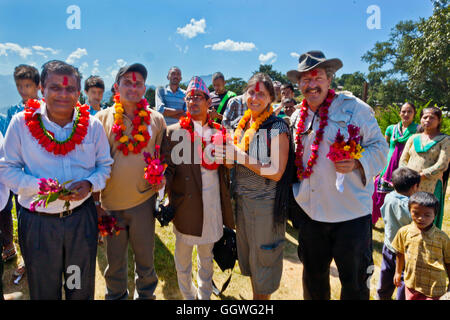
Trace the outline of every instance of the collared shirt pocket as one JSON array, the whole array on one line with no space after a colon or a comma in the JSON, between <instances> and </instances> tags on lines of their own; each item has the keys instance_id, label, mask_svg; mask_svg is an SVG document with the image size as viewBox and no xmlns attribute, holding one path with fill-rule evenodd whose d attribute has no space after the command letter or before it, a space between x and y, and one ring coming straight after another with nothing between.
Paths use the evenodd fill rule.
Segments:
<instances>
[{"instance_id":1,"label":"collared shirt pocket","mask_svg":"<svg viewBox=\"0 0 450 320\"><path fill-rule=\"evenodd\" d=\"M71 155L74 161L72 164L74 166L80 167L87 170L91 170L95 169L96 163L96 152L94 143L83 143L76 146L75 150L68 154Z\"/></svg>"},{"instance_id":2,"label":"collared shirt pocket","mask_svg":"<svg viewBox=\"0 0 450 320\"><path fill-rule=\"evenodd\" d=\"M344 136L346 140L348 137L348 131L347 127L350 123L352 118L352 114L348 112L337 112L339 113L330 114L328 118L328 124L327 128L325 132L326 139L330 142L330 144L334 143L337 134L339 130Z\"/></svg>"}]
</instances>

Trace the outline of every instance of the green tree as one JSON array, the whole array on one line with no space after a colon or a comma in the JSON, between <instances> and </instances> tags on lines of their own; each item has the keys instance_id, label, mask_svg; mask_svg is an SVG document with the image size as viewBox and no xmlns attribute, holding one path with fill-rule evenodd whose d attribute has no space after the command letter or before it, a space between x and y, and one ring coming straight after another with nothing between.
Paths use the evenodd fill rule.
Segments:
<instances>
[{"instance_id":1,"label":"green tree","mask_svg":"<svg viewBox=\"0 0 450 320\"><path fill-rule=\"evenodd\" d=\"M343 90L347 90L351 92L362 100L364 84L366 82L365 75L360 72L355 72L352 74L344 74L340 77L335 77L332 82L332 88L339 89L341 86Z\"/></svg>"},{"instance_id":2,"label":"green tree","mask_svg":"<svg viewBox=\"0 0 450 320\"><path fill-rule=\"evenodd\" d=\"M373 48L361 58L370 64L368 78L371 92L368 99L384 105L405 100L415 100L424 103L431 100L433 104L446 106L448 111L450 100L449 92L450 76L450 61L449 57L450 49L450 9L448 5L448 0L432 1L434 5L433 15L427 19L421 19L417 22L411 21L400 21L392 30L389 40L384 42L377 42ZM400 97L400 93L405 94ZM395 99L390 101L387 99Z\"/></svg>"},{"instance_id":3,"label":"green tree","mask_svg":"<svg viewBox=\"0 0 450 320\"><path fill-rule=\"evenodd\" d=\"M155 89L154 89L151 87L149 87L146 91L144 96L147 100L149 104L150 108L154 109L155 105Z\"/></svg>"},{"instance_id":4,"label":"green tree","mask_svg":"<svg viewBox=\"0 0 450 320\"><path fill-rule=\"evenodd\" d=\"M290 82L286 75L273 69L272 65L268 65L262 64L259 66L259 70L253 72L253 74L260 72L264 73L270 76L273 81L278 81L282 83L282 84Z\"/></svg>"},{"instance_id":5,"label":"green tree","mask_svg":"<svg viewBox=\"0 0 450 320\"><path fill-rule=\"evenodd\" d=\"M226 81L225 89L228 90L230 90L234 92L238 95L241 95L243 92L247 84L242 78L238 78L234 77L227 80Z\"/></svg>"},{"instance_id":6,"label":"green tree","mask_svg":"<svg viewBox=\"0 0 450 320\"><path fill-rule=\"evenodd\" d=\"M87 99L84 94L85 93L81 93L79 97L79 101L82 105L87 103Z\"/></svg>"}]
</instances>

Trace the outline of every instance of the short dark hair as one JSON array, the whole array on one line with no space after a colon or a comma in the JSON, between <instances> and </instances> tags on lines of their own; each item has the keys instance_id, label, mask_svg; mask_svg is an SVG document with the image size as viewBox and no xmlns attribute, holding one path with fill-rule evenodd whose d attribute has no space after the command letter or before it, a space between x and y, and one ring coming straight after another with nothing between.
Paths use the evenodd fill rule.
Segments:
<instances>
[{"instance_id":1,"label":"short dark hair","mask_svg":"<svg viewBox=\"0 0 450 320\"><path fill-rule=\"evenodd\" d=\"M75 76L77 80L77 85L79 90L81 90L81 80L82 76L77 68L65 62L58 60L52 60L47 62L42 66L41 79L41 85L43 89L45 87L45 83L49 73L55 73L61 75L66 75Z\"/></svg>"},{"instance_id":2,"label":"short dark hair","mask_svg":"<svg viewBox=\"0 0 450 320\"><path fill-rule=\"evenodd\" d=\"M221 80L225 81L224 75L220 72L215 72L217 73L214 73L212 77L212 81L214 81L218 79L223 79Z\"/></svg>"},{"instance_id":3,"label":"short dark hair","mask_svg":"<svg viewBox=\"0 0 450 320\"><path fill-rule=\"evenodd\" d=\"M294 88L292 84L290 83L286 83L281 85L281 90L286 89L284 88L288 88L293 92L294 92Z\"/></svg>"},{"instance_id":4,"label":"short dark hair","mask_svg":"<svg viewBox=\"0 0 450 320\"><path fill-rule=\"evenodd\" d=\"M392 176L392 182L396 191L401 193L405 193L409 191L413 186L420 183L420 174L416 171L406 167L401 167L393 171Z\"/></svg>"},{"instance_id":5,"label":"short dark hair","mask_svg":"<svg viewBox=\"0 0 450 320\"><path fill-rule=\"evenodd\" d=\"M411 210L412 203L413 204L417 204L428 208L432 208L434 211L435 217L438 213L440 208L440 204L438 199L432 193L420 191L413 194L409 199L408 206L409 210Z\"/></svg>"},{"instance_id":6,"label":"short dark hair","mask_svg":"<svg viewBox=\"0 0 450 320\"><path fill-rule=\"evenodd\" d=\"M294 103L295 106L297 103L297 101L295 99L291 98L286 98L283 100L283 104L292 103Z\"/></svg>"},{"instance_id":7,"label":"short dark hair","mask_svg":"<svg viewBox=\"0 0 450 320\"><path fill-rule=\"evenodd\" d=\"M275 91L272 80L267 74L258 72L259 73L254 74L249 80L244 90L245 93L251 86L252 86L261 81L269 92L271 99L270 103L272 103L275 99L275 95L276 97Z\"/></svg>"},{"instance_id":8,"label":"short dark hair","mask_svg":"<svg viewBox=\"0 0 450 320\"><path fill-rule=\"evenodd\" d=\"M105 90L105 88L104 81L98 76L91 75L91 76L86 79L84 85L84 89L86 92L91 88L96 87L94 88L99 88Z\"/></svg>"},{"instance_id":9,"label":"short dark hair","mask_svg":"<svg viewBox=\"0 0 450 320\"><path fill-rule=\"evenodd\" d=\"M169 69L168 74L169 75L171 71L175 69L176 70L180 71L181 74L181 69L177 66L173 66Z\"/></svg>"},{"instance_id":10,"label":"short dark hair","mask_svg":"<svg viewBox=\"0 0 450 320\"><path fill-rule=\"evenodd\" d=\"M40 81L40 77L39 72L35 67L28 65L23 64L16 66L14 70L14 79L16 83L19 80L27 79L31 80L38 86Z\"/></svg>"},{"instance_id":11,"label":"short dark hair","mask_svg":"<svg viewBox=\"0 0 450 320\"><path fill-rule=\"evenodd\" d=\"M420 116L420 120L422 118L426 110L427 111L431 111L431 113L439 119L439 124L437 129L440 131L442 123L442 111L438 107L432 106L431 107L427 107L421 110ZM420 125L421 129L417 131L423 132L423 128Z\"/></svg>"},{"instance_id":12,"label":"short dark hair","mask_svg":"<svg viewBox=\"0 0 450 320\"><path fill-rule=\"evenodd\" d=\"M400 107L402 107L404 105L409 105L412 109L413 107L414 112L414 114L415 116L417 111L416 109L416 105L415 107L414 103L407 101Z\"/></svg>"}]
</instances>

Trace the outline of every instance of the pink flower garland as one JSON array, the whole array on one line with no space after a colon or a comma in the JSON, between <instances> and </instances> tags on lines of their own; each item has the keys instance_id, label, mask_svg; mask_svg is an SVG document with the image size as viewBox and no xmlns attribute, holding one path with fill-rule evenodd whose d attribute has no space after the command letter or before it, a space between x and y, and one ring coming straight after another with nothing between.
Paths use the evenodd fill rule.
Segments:
<instances>
[{"instance_id":1,"label":"pink flower garland","mask_svg":"<svg viewBox=\"0 0 450 320\"><path fill-rule=\"evenodd\" d=\"M324 130L328 123L328 110L335 96L335 92L330 89L325 100L319 110L320 122L318 131L316 132L316 136L311 147L311 155L307 163L307 168L305 169L303 165L304 146L303 146L301 133L305 131L305 122L308 116L308 111L309 107L306 99L302 100L302 105L300 111L300 118L296 134L296 140L297 146L295 164L297 167L297 176L299 180L301 180L309 178L313 172L312 168L316 164L319 154L319 146L322 140L323 140Z\"/></svg>"}]
</instances>

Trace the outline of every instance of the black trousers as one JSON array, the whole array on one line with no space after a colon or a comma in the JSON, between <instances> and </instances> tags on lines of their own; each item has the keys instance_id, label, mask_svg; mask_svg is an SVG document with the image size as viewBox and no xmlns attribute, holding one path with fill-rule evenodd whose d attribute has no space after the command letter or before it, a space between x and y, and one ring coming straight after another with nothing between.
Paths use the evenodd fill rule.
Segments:
<instances>
[{"instance_id":1,"label":"black trousers","mask_svg":"<svg viewBox=\"0 0 450 320\"><path fill-rule=\"evenodd\" d=\"M63 277L65 281L64 286L66 300L79 300L94 299L96 258L98 233L97 220L97 213L92 196L68 215L70 216L60 218L55 216L41 216L31 212L27 208L21 207L18 224L19 236L19 242L27 270L27 276L31 300L58 300L62 299Z\"/></svg>"},{"instance_id":2,"label":"black trousers","mask_svg":"<svg viewBox=\"0 0 450 320\"><path fill-rule=\"evenodd\" d=\"M1 256L3 252L3 247L4 246L0 245L0 300L4 300L3 293L3 281L2 283L3 278L4 266L3 259L1 259ZM2 234L0 229L0 241L2 238ZM2 212L0 212L0 215L4 213Z\"/></svg>"},{"instance_id":3,"label":"black trousers","mask_svg":"<svg viewBox=\"0 0 450 320\"><path fill-rule=\"evenodd\" d=\"M330 300L330 265L333 258L338 268L340 281L342 286L340 300L370 300L370 277L373 272L371 214L356 219L337 223L329 223L314 221L305 213L301 211L298 215L299 229L299 237L298 256L303 265L303 280L304 300Z\"/></svg>"},{"instance_id":4,"label":"black trousers","mask_svg":"<svg viewBox=\"0 0 450 320\"><path fill-rule=\"evenodd\" d=\"M0 243L1 246L5 247L9 245L13 242L13 225L12 212L11 212L13 208L13 194L14 193L10 192L9 198L5 208L1 211L0 216L0 230L2 233L2 237Z\"/></svg>"}]
</instances>

